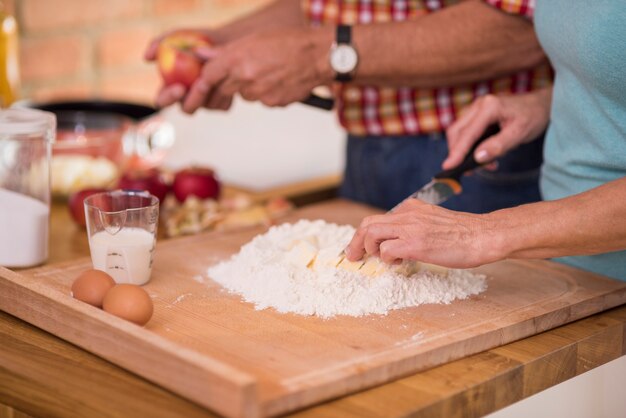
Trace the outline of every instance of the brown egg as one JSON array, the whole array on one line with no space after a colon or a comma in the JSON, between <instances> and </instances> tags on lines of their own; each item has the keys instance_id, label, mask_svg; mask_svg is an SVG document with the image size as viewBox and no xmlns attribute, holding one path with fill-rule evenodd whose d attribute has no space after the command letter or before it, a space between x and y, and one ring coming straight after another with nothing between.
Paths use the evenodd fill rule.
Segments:
<instances>
[{"instance_id":1,"label":"brown egg","mask_svg":"<svg viewBox=\"0 0 626 418\"><path fill-rule=\"evenodd\" d=\"M110 275L102 271L93 269L82 272L74 281L71 288L72 296L77 299L96 307L102 307L103 301L106 294L109 290L115 286L115 281Z\"/></svg>"},{"instance_id":2,"label":"brown egg","mask_svg":"<svg viewBox=\"0 0 626 418\"><path fill-rule=\"evenodd\" d=\"M103 309L107 312L140 325L147 324L153 313L153 304L151 299L147 292L138 285L126 284L118 284L107 292L103 302Z\"/></svg>"}]
</instances>

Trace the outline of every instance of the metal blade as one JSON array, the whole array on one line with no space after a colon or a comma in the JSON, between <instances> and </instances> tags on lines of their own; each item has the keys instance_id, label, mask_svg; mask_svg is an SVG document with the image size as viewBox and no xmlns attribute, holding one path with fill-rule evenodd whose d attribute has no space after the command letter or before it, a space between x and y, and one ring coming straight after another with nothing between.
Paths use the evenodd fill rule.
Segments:
<instances>
[{"instance_id":1,"label":"metal blade","mask_svg":"<svg viewBox=\"0 0 626 418\"><path fill-rule=\"evenodd\" d=\"M434 179L411 195L406 198L409 199L418 199L434 205L438 205L444 202L458 192L458 187L456 191L452 186L449 181L442 181L438 179ZM394 212L402 202L392 209L388 212Z\"/></svg>"},{"instance_id":2,"label":"metal blade","mask_svg":"<svg viewBox=\"0 0 626 418\"><path fill-rule=\"evenodd\" d=\"M455 195L455 191L448 182L444 182L434 179L411 196L412 197L434 205L439 205Z\"/></svg>"}]
</instances>

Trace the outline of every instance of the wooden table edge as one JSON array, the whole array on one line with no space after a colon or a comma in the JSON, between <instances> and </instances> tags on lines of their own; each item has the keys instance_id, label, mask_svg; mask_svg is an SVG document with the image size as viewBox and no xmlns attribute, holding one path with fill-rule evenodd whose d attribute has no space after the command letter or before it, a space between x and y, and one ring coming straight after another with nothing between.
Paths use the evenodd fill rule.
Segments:
<instances>
[{"instance_id":1,"label":"wooden table edge","mask_svg":"<svg viewBox=\"0 0 626 418\"><path fill-rule=\"evenodd\" d=\"M335 416L356 417L445 416L462 412L461 416L481 416L495 411L622 356L626 354L626 305L527 338L412 375L393 382L334 400L291 414L298 417ZM79 416L127 416L131 410L135 416L216 416L209 411L162 388L4 312L0 312L0 338L4 343L0 349L0 402L32 416L74 417Z\"/></svg>"}]
</instances>

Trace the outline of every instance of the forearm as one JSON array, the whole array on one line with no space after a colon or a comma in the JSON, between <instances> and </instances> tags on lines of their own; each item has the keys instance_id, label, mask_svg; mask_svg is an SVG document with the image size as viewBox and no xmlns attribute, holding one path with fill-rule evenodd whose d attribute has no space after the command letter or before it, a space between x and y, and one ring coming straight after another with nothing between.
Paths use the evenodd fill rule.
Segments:
<instances>
[{"instance_id":1,"label":"forearm","mask_svg":"<svg viewBox=\"0 0 626 418\"><path fill-rule=\"evenodd\" d=\"M233 40L250 34L279 29L285 29L303 27L306 23L302 9L300 0L276 0L267 6L261 9L227 24L216 30L219 37L225 40Z\"/></svg>"},{"instance_id":2,"label":"forearm","mask_svg":"<svg viewBox=\"0 0 626 418\"><path fill-rule=\"evenodd\" d=\"M356 82L397 86L436 87L476 82L505 75L526 68L531 68L544 61L545 57L535 35L532 23L521 17L509 15L486 4L480 0L470 0L410 21L355 26L354 31L354 42L360 54L360 59Z\"/></svg>"},{"instance_id":3,"label":"forearm","mask_svg":"<svg viewBox=\"0 0 626 418\"><path fill-rule=\"evenodd\" d=\"M493 239L493 245L499 247L499 258L550 258L568 255L585 255L616 251L626 249L626 177L624 177L583 193L559 200L536 203L498 211L486 215L496 227L489 233Z\"/></svg>"}]
</instances>

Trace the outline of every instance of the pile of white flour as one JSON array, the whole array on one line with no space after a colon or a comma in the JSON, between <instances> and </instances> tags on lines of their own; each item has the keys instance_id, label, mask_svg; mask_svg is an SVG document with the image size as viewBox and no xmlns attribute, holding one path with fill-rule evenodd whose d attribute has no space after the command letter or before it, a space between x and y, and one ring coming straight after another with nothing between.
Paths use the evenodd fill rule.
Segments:
<instances>
[{"instance_id":1,"label":"pile of white flour","mask_svg":"<svg viewBox=\"0 0 626 418\"><path fill-rule=\"evenodd\" d=\"M285 224L273 227L265 234L257 236L230 259L208 269L208 276L230 291L241 295L245 301L252 303L259 309L274 308L279 312L318 316L326 318L338 315L360 316L371 314L387 314L389 310L426 304L447 304L456 299L463 299L482 292L487 288L485 276L477 275L465 270L449 270L445 276L424 270L408 277L390 270L374 276L367 276L360 273L330 266L309 268L288 258L294 242L313 241L321 249L341 252L349 242L355 231L353 227L327 223L321 220L313 221L303 220L293 224Z\"/></svg>"}]
</instances>

